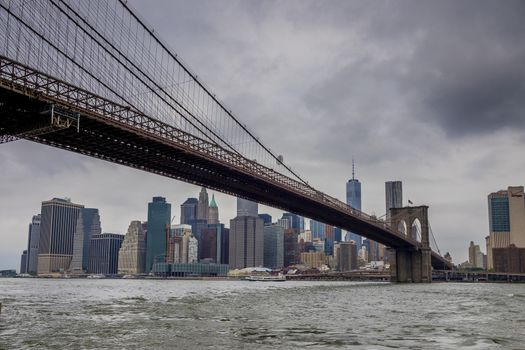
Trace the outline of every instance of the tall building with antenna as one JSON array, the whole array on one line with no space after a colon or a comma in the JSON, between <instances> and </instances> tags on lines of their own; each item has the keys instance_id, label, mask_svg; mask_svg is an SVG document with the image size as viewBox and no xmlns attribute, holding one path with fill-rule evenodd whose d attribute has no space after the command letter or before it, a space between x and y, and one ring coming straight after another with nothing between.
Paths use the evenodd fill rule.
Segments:
<instances>
[{"instance_id":1,"label":"tall building with antenna","mask_svg":"<svg viewBox=\"0 0 525 350\"><path fill-rule=\"evenodd\" d=\"M355 163L352 158L352 177L346 184L346 203L355 209L361 211L361 184L359 180L355 178ZM346 240L353 240L356 242L357 250L361 249L362 241L362 237L352 232L348 231L346 236Z\"/></svg>"}]
</instances>

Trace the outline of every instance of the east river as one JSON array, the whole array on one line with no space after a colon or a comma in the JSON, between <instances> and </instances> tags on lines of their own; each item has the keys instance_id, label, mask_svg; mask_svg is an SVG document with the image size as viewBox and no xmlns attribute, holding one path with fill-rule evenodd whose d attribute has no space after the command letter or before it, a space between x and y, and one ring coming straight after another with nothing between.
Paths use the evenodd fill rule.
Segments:
<instances>
[{"instance_id":1,"label":"east river","mask_svg":"<svg viewBox=\"0 0 525 350\"><path fill-rule=\"evenodd\" d=\"M198 349L205 348L228 349L346 348L365 349L525 349L525 284L459 284L445 283L398 285L383 283L323 282L254 282L232 281L156 280L7 279L0 279L0 301L4 305L0 317L0 349Z\"/></svg>"}]
</instances>

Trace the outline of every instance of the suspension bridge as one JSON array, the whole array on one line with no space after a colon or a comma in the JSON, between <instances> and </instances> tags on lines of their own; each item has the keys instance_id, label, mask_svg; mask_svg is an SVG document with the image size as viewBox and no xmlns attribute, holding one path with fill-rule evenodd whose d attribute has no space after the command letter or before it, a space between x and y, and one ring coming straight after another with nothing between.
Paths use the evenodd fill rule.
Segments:
<instances>
[{"instance_id":1,"label":"suspension bridge","mask_svg":"<svg viewBox=\"0 0 525 350\"><path fill-rule=\"evenodd\" d=\"M426 206L400 208L394 210L391 221L381 220L353 208L337 199L314 188L279 156L260 140L188 67L124 0L85 1L77 0L46 0L18 1L0 0L0 143L25 139L202 186L292 212L353 232L390 247L392 278L397 281L430 282L432 265L435 269L448 269L452 265L441 256L430 231ZM402 220L411 226L416 218L421 224L420 239L398 229Z\"/></svg>"}]
</instances>

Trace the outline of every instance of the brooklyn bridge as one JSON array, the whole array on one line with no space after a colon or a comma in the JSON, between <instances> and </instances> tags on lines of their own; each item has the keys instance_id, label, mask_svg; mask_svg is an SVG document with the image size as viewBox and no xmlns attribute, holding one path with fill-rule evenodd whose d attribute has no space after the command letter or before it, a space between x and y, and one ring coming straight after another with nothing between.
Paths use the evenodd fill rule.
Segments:
<instances>
[{"instance_id":1,"label":"brooklyn bridge","mask_svg":"<svg viewBox=\"0 0 525 350\"><path fill-rule=\"evenodd\" d=\"M386 221L364 213L313 187L274 151L260 140L206 85L123 0L88 1L74 0L52 0L14 1L0 0L0 143L23 139L78 153L205 187L288 211L353 232L390 247L391 280L401 282L431 282L432 268L442 270L451 268L451 264L441 256L430 228L427 205L392 209ZM417 220L421 227L419 234L413 237L407 230Z\"/></svg>"}]
</instances>

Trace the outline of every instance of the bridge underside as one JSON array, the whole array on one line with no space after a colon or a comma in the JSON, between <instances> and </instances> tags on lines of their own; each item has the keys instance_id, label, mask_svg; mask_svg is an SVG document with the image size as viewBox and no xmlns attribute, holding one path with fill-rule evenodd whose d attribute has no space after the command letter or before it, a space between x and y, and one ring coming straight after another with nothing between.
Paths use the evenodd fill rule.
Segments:
<instances>
[{"instance_id":1,"label":"bridge underside","mask_svg":"<svg viewBox=\"0 0 525 350\"><path fill-rule=\"evenodd\" d=\"M3 86L0 90L0 137L3 142L9 141L13 135L25 139L112 162L209 188L225 193L250 199L274 207L289 211L354 232L390 247L406 250L417 249L406 240L394 235L386 234L382 228L362 220L358 220L334 208L283 188L276 183L259 178L230 165L197 154L189 149L160 138L137 131L129 124L81 113L77 110L68 110L67 106L60 106L60 113L66 116L69 124L50 127L50 123L52 104L44 98L39 98L18 92ZM432 265L440 269L444 268L443 258L432 251Z\"/></svg>"}]
</instances>

